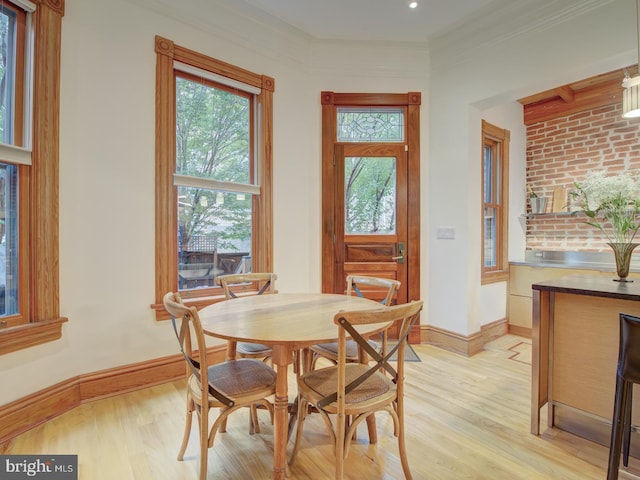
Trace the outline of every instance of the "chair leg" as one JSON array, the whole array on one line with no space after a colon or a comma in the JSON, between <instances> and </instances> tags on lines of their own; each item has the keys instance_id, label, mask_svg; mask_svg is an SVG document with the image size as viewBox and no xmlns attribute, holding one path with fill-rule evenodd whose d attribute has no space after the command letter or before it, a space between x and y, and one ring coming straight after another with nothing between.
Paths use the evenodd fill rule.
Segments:
<instances>
[{"instance_id":1,"label":"chair leg","mask_svg":"<svg viewBox=\"0 0 640 480\"><path fill-rule=\"evenodd\" d=\"M625 411L626 413L629 387L633 384L626 382L618 375L616 375L616 385L614 407L614 412L612 422L612 430L609 453L607 480L617 480L619 468L622 443L623 429L622 424Z\"/></svg>"},{"instance_id":2,"label":"chair leg","mask_svg":"<svg viewBox=\"0 0 640 480\"><path fill-rule=\"evenodd\" d=\"M347 431L346 415L337 415L335 431L336 438L335 439L335 480L343 480L344 474L345 446ZM350 437L347 441L351 441Z\"/></svg>"},{"instance_id":3,"label":"chair leg","mask_svg":"<svg viewBox=\"0 0 640 480\"><path fill-rule=\"evenodd\" d=\"M208 419L209 408L207 404L200 407L199 424L200 448L200 480L206 480L207 474L208 453L209 435L208 429L209 417Z\"/></svg>"},{"instance_id":4,"label":"chair leg","mask_svg":"<svg viewBox=\"0 0 640 480\"><path fill-rule=\"evenodd\" d=\"M189 440L192 424L193 413L195 408L194 403L187 393L186 409L185 426L182 443L179 451L177 459L182 462L187 445Z\"/></svg>"},{"instance_id":5,"label":"chair leg","mask_svg":"<svg viewBox=\"0 0 640 480\"><path fill-rule=\"evenodd\" d=\"M259 420L258 422L257 408L255 404L250 405L250 435L253 435L255 433L260 433Z\"/></svg>"},{"instance_id":6,"label":"chair leg","mask_svg":"<svg viewBox=\"0 0 640 480\"><path fill-rule=\"evenodd\" d=\"M412 480L412 478L406 453L406 446L404 432L404 407L402 398L399 398L396 405L396 413L398 421L398 435L397 433L398 439L399 454L403 470L406 480Z\"/></svg>"},{"instance_id":7,"label":"chair leg","mask_svg":"<svg viewBox=\"0 0 640 480\"><path fill-rule=\"evenodd\" d=\"M299 395L296 400L297 406L297 423L296 436L293 447L291 455L288 462L288 465L293 465L298 452L300 446L300 442L302 437L303 425L308 409L308 402Z\"/></svg>"},{"instance_id":8,"label":"chair leg","mask_svg":"<svg viewBox=\"0 0 640 480\"><path fill-rule=\"evenodd\" d=\"M631 427L631 419L633 396L633 384L629 388L627 404L626 409L624 413L623 434L623 463L624 467L628 467L628 462L630 449Z\"/></svg>"},{"instance_id":9,"label":"chair leg","mask_svg":"<svg viewBox=\"0 0 640 480\"><path fill-rule=\"evenodd\" d=\"M369 438L369 443L372 444L376 444L377 442L377 436L376 421L375 416L376 415L372 414L368 416L367 415L366 421L368 430Z\"/></svg>"}]
</instances>

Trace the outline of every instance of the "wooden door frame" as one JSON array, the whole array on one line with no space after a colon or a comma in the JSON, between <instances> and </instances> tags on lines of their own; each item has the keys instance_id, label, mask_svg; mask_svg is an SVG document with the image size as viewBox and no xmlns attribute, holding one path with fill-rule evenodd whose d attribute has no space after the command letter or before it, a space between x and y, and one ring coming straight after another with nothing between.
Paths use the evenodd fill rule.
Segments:
<instances>
[{"instance_id":1,"label":"wooden door frame","mask_svg":"<svg viewBox=\"0 0 640 480\"><path fill-rule=\"evenodd\" d=\"M411 92L404 94L379 94L337 93L324 90L321 94L322 117L322 292L331 293L335 291L334 281L336 270L335 259L341 257L334 249L334 216L335 204L333 191L336 179L336 172L333 166L336 140L336 112L338 106L391 106L406 107L407 111L406 121L407 169L408 173L407 186L407 244L404 249L407 267L407 301L420 299L420 116L421 92ZM411 343L420 343L420 325L415 325L410 334L409 339Z\"/></svg>"}]
</instances>

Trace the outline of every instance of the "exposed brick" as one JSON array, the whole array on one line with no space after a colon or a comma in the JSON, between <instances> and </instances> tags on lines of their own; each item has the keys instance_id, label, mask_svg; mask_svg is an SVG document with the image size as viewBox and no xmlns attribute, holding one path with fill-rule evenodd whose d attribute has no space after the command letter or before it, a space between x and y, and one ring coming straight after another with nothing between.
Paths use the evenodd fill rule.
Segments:
<instances>
[{"instance_id":1,"label":"exposed brick","mask_svg":"<svg viewBox=\"0 0 640 480\"><path fill-rule=\"evenodd\" d=\"M526 180L536 192L550 196L554 187L559 186L572 189L575 181L583 181L589 171L602 170L615 174L626 171L640 175L640 122L621 119L621 103L617 103L532 125L527 127ZM528 216L526 227L526 245L528 249L541 249L595 251L608 251L607 240L597 229L585 223L586 217L580 213L572 214L553 214Z\"/></svg>"}]
</instances>

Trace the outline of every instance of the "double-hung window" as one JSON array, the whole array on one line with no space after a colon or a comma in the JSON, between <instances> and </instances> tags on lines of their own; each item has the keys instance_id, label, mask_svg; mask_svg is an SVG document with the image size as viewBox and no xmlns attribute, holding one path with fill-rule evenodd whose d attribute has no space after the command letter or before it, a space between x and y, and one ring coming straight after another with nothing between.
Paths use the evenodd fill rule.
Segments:
<instances>
[{"instance_id":1,"label":"double-hung window","mask_svg":"<svg viewBox=\"0 0 640 480\"><path fill-rule=\"evenodd\" d=\"M165 316L160 305L163 295L169 291L178 291L190 303L203 304L222 294L215 278L225 274L271 270L271 139L273 79L253 73L175 45L169 40L156 37L157 69L156 201L156 308L161 319Z\"/></svg>"},{"instance_id":2,"label":"double-hung window","mask_svg":"<svg viewBox=\"0 0 640 480\"><path fill-rule=\"evenodd\" d=\"M501 129L483 120L482 125L482 256L482 283L488 283L506 280L508 275L508 260L507 253L508 231L508 175L509 141L510 135L508 130Z\"/></svg>"},{"instance_id":3,"label":"double-hung window","mask_svg":"<svg viewBox=\"0 0 640 480\"><path fill-rule=\"evenodd\" d=\"M61 24L64 13L64 2L52 2L21 0L5 0L0 6L0 353L5 353L61 338L61 325L68 319L59 317L58 230L59 93Z\"/></svg>"}]
</instances>

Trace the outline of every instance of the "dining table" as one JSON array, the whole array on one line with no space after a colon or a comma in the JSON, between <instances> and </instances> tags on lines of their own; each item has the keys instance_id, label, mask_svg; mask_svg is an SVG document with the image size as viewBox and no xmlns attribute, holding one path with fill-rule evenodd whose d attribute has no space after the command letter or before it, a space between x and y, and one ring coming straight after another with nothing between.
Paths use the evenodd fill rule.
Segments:
<instances>
[{"instance_id":1,"label":"dining table","mask_svg":"<svg viewBox=\"0 0 640 480\"><path fill-rule=\"evenodd\" d=\"M273 479L284 480L287 470L287 455L289 406L288 367L293 361L294 353L315 344L333 342L338 338L338 327L334 322L335 314L342 311L375 309L381 307L380 303L363 297L323 293L279 293L246 296L220 302L204 307L199 313L204 333L228 341L227 359L235 359L235 347L237 342L248 342L269 345L272 349L272 362L276 370L276 390L274 402L274 454ZM371 335L381 331L381 325L364 325L355 327L359 334Z\"/></svg>"}]
</instances>

